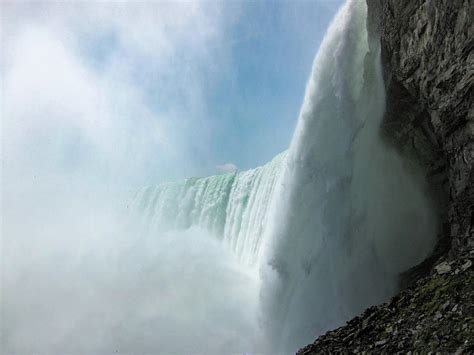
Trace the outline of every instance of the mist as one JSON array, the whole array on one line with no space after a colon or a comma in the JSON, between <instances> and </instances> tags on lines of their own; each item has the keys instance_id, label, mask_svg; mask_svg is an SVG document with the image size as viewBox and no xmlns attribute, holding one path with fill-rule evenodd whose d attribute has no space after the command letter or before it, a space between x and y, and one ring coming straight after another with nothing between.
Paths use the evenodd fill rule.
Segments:
<instances>
[{"instance_id":1,"label":"mist","mask_svg":"<svg viewBox=\"0 0 474 355\"><path fill-rule=\"evenodd\" d=\"M204 4L174 4L130 6L126 4L26 4L2 3L2 107L1 134L2 144L1 251L1 352L10 354L111 353L218 353L257 349L259 341L256 317L257 278L238 263L236 257L203 229L147 233L139 225L130 210L131 197L144 185L182 176L199 174L215 168L206 146L211 129L207 113L205 93L226 66L226 49L221 46L224 33L220 6L211 7ZM210 64L216 51L222 54L218 69ZM85 47L84 43L93 43L94 47Z\"/></svg>"},{"instance_id":2,"label":"mist","mask_svg":"<svg viewBox=\"0 0 474 355\"><path fill-rule=\"evenodd\" d=\"M48 210L19 207L26 216L17 221L19 211L11 210L4 215L4 236L14 235L21 237L3 239L2 306L2 353L86 353L93 354L116 353L186 353L204 351L208 353L236 352L242 349L255 349L257 340L255 297L258 283L251 273L242 269L234 255L203 230L195 228L182 232L148 235L130 222L124 223L126 215L100 204L106 198L95 196L62 195L69 198L67 204L59 200L56 208L48 200Z\"/></svg>"},{"instance_id":3,"label":"mist","mask_svg":"<svg viewBox=\"0 0 474 355\"><path fill-rule=\"evenodd\" d=\"M290 353L371 305L385 301L396 291L398 274L422 261L433 250L436 227L435 211L427 195L423 170L386 145L378 134L386 104L378 39L367 32L365 1L348 0L332 23L315 58L299 116L289 108L291 102L266 93L279 91L270 78L263 87L251 69L268 73L272 65L250 65L257 47L249 38L236 36L234 25L253 26L238 17L256 9L239 3L126 3L26 4L2 3L1 124L2 153L1 190L1 351L9 354ZM233 90L243 91L230 110L222 96ZM314 54L319 36L312 39L297 45ZM299 60L272 69L279 73L304 62ZM337 3L316 2L325 14ZM298 18L281 17L294 28L299 28ZM250 60L235 54L247 46ZM291 143L285 139L298 118ZM263 112L261 119L246 117L254 112ZM243 90L238 81L250 82ZM284 5L283 10L303 8Z\"/></svg>"}]
</instances>

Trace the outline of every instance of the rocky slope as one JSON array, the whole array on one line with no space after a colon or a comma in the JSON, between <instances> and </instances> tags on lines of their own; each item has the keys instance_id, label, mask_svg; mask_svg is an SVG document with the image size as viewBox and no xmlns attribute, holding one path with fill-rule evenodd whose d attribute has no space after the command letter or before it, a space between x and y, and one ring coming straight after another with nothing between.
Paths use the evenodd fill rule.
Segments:
<instances>
[{"instance_id":1,"label":"rocky slope","mask_svg":"<svg viewBox=\"0 0 474 355\"><path fill-rule=\"evenodd\" d=\"M323 353L339 351L350 352L389 352L413 350L474 352L474 219L473 211L474 197L474 112L473 107L474 49L474 0L367 0L369 11L368 31L380 34L387 96L387 110L382 131L387 140L405 156L424 166L431 186L433 201L439 208L441 225L438 245L432 257L401 276L402 292L386 304L371 308L348 324L317 339L315 343L300 350L301 354Z\"/></svg>"},{"instance_id":2,"label":"rocky slope","mask_svg":"<svg viewBox=\"0 0 474 355\"><path fill-rule=\"evenodd\" d=\"M426 353L430 351L448 353L474 353L474 276L472 254L471 259L467 258L441 263L430 276L422 278L384 305L369 308L361 315L348 322L346 326L327 333L312 344L300 350L299 354L343 353L347 352L354 353L392 353L412 351Z\"/></svg>"}]
</instances>

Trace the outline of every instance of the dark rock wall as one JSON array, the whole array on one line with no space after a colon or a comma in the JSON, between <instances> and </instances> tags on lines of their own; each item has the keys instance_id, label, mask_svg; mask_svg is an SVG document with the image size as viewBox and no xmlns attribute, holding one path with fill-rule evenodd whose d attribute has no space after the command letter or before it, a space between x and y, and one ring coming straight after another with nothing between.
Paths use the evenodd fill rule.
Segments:
<instances>
[{"instance_id":1,"label":"dark rock wall","mask_svg":"<svg viewBox=\"0 0 474 355\"><path fill-rule=\"evenodd\" d=\"M474 120L472 83L474 75L474 0L367 0L369 8L369 30L378 30L380 34L387 96L387 109L383 133L392 144L400 149L404 155L413 158L425 166L432 189L438 203L444 227L440 234L449 239L450 249L453 256L465 251L474 249L474 218L473 214L474 186L473 166L474 158Z\"/></svg>"}]
</instances>

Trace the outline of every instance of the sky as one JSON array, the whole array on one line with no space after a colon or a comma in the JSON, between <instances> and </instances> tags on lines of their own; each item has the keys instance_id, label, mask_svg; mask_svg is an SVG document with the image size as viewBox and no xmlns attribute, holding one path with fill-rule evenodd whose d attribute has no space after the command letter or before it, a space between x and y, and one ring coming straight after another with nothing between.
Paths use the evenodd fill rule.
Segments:
<instances>
[{"instance_id":1,"label":"sky","mask_svg":"<svg viewBox=\"0 0 474 355\"><path fill-rule=\"evenodd\" d=\"M192 176L203 176L236 169L246 170L263 164L288 147L298 115L313 58L326 29L342 1L330 0L309 1L145 2L1 2L1 11L2 157L4 184L23 184L35 177L90 181L112 181L133 187Z\"/></svg>"}]
</instances>

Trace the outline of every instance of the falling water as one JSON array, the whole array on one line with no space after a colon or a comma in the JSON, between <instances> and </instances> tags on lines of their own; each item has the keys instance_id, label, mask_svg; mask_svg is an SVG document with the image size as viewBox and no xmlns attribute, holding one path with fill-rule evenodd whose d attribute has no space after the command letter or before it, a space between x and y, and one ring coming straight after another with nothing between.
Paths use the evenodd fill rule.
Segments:
<instances>
[{"instance_id":1,"label":"falling water","mask_svg":"<svg viewBox=\"0 0 474 355\"><path fill-rule=\"evenodd\" d=\"M291 351L309 342L324 331L342 324L368 306L384 301L395 292L399 273L422 261L432 251L436 225L433 209L425 194L423 174L414 164L404 160L383 142L379 133L385 106L385 97L378 35L367 32L367 10L365 1L350 0L342 7L330 27L315 59L297 126L286 161L286 168L273 210L273 215L264 246L265 256L261 266L264 282L261 289L263 314L267 335L276 350Z\"/></svg>"},{"instance_id":2,"label":"falling water","mask_svg":"<svg viewBox=\"0 0 474 355\"><path fill-rule=\"evenodd\" d=\"M202 178L194 178L147 187L138 192L133 202L134 210L138 210L148 231L160 233L169 230L184 230L194 226L204 228L231 248L243 262L253 265L258 258L261 240L267 224L268 208L286 155L284 151L275 157L272 161L261 167L246 171L230 173Z\"/></svg>"},{"instance_id":3,"label":"falling water","mask_svg":"<svg viewBox=\"0 0 474 355\"><path fill-rule=\"evenodd\" d=\"M432 251L436 229L435 214L428 198L422 172L415 164L402 158L381 140L379 130L385 109L385 97L378 36L367 31L367 9L365 1L349 0L340 10L330 27L314 61L298 123L288 152L278 156L265 166L252 170L147 187L138 193L134 203L150 229L187 229L193 226L205 228L237 254L244 263L255 265L260 278L260 316L266 338L268 352L293 352L325 331L340 325L370 305L384 301L397 290L397 277L401 272L422 261Z\"/></svg>"}]
</instances>

